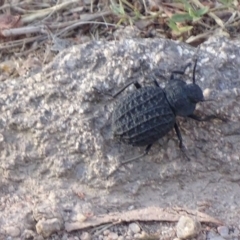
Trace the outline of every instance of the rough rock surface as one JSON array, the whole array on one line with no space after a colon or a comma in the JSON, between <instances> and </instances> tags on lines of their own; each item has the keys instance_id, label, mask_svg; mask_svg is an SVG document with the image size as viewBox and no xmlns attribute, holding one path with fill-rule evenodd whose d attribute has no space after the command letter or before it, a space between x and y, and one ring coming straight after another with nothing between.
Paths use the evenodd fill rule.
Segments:
<instances>
[{"instance_id":1,"label":"rough rock surface","mask_svg":"<svg viewBox=\"0 0 240 240\"><path fill-rule=\"evenodd\" d=\"M155 205L163 207L175 205L191 208L199 208L208 205L207 213L223 220L228 224L236 225L240 220L240 188L239 184L240 160L240 43L221 38L213 38L201 46L198 53L197 82L202 88L207 99L215 99L198 105L197 115L217 114L221 117L229 118L227 122L216 120L209 122L200 123L190 119L179 119L184 143L191 161L186 161L179 151L177 137L173 131L153 146L148 156L122 167L113 175L108 177L121 161L142 153L144 149L124 145L113 141L111 133L111 113L116 103L121 97L114 99L100 92L114 93L130 80L137 79L143 84L151 84L151 74L161 73L168 78L171 70L179 69L195 55L196 49L186 45L162 39L135 39L116 42L94 42L70 48L58 55L56 59L39 73L27 78L13 79L0 83L0 147L1 151L0 206L1 211L0 220L0 236L6 236L6 230L13 226L22 233L26 230L35 230L39 221L55 221L61 223L75 221L80 217L120 210L125 210L132 206L136 208ZM134 86L122 93L122 97L129 91L135 91ZM164 86L165 79L159 78L159 83ZM188 80L190 82L191 74L190 68ZM41 209L37 213L35 209Z\"/></svg>"},{"instance_id":2,"label":"rough rock surface","mask_svg":"<svg viewBox=\"0 0 240 240\"><path fill-rule=\"evenodd\" d=\"M178 222L176 227L177 233L177 237L181 239L188 239L192 237L196 236L200 233L201 229L201 223L196 219L190 218L192 217L185 216L181 216Z\"/></svg>"}]
</instances>

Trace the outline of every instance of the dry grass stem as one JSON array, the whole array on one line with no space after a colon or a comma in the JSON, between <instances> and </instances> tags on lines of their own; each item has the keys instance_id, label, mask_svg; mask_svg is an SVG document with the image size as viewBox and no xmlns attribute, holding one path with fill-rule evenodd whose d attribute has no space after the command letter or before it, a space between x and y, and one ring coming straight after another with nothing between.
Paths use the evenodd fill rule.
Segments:
<instances>
[{"instance_id":1,"label":"dry grass stem","mask_svg":"<svg viewBox=\"0 0 240 240\"><path fill-rule=\"evenodd\" d=\"M28 11L31 13L22 16L22 21L23 23L27 23L32 22L37 19L47 17L48 15L68 7L70 5L74 3L78 3L80 1L78 0L70 0L65 2L64 2L58 5L45 9L34 11Z\"/></svg>"}]
</instances>

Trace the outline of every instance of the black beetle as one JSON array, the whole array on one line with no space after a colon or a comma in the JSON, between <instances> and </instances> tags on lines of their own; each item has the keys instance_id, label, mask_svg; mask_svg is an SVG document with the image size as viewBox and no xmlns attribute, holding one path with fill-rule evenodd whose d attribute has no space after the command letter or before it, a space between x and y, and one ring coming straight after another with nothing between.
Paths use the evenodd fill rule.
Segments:
<instances>
[{"instance_id":1,"label":"black beetle","mask_svg":"<svg viewBox=\"0 0 240 240\"><path fill-rule=\"evenodd\" d=\"M174 127L179 141L179 146L182 151L184 150L182 137L176 120L176 116L188 117L198 121L205 121L211 119L212 116L201 118L193 114L197 103L204 101L203 93L200 87L195 82L195 72L197 64L197 60L196 58L193 69L192 83L188 84L180 78L174 78L175 74L184 75L186 70L191 64L187 64L182 71L172 71L170 78L167 82L164 89L160 87L156 79L153 80L154 86L150 86L142 87L137 80L129 83L116 93L113 97L117 96L133 83L137 89L137 90L124 97L117 105L112 116L112 126L113 136L121 142L135 146L146 146L145 152L141 155L123 162L122 164L132 161L147 154L151 148L152 144L164 136Z\"/></svg>"}]
</instances>

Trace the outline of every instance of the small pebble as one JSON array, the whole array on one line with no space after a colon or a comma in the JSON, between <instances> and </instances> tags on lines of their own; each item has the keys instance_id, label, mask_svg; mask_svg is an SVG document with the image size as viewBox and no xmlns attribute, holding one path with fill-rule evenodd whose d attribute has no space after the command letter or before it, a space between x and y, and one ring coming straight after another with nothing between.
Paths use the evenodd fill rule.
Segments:
<instances>
[{"instance_id":1,"label":"small pebble","mask_svg":"<svg viewBox=\"0 0 240 240\"><path fill-rule=\"evenodd\" d=\"M177 229L177 237L181 239L185 239L190 238L195 236L200 233L201 227L201 223L198 221L194 219L189 217L190 216L181 216L178 222L176 227Z\"/></svg>"},{"instance_id":2,"label":"small pebble","mask_svg":"<svg viewBox=\"0 0 240 240\"><path fill-rule=\"evenodd\" d=\"M118 238L118 234L113 232L110 232L108 236L108 239L111 240L117 240Z\"/></svg>"},{"instance_id":3,"label":"small pebble","mask_svg":"<svg viewBox=\"0 0 240 240\"><path fill-rule=\"evenodd\" d=\"M135 234L140 232L141 230L139 226L137 226L139 225L135 223L131 223L129 226L130 231Z\"/></svg>"},{"instance_id":4,"label":"small pebble","mask_svg":"<svg viewBox=\"0 0 240 240\"><path fill-rule=\"evenodd\" d=\"M223 237L225 238L229 237L229 228L226 226L219 226L217 229L219 234Z\"/></svg>"},{"instance_id":5,"label":"small pebble","mask_svg":"<svg viewBox=\"0 0 240 240\"><path fill-rule=\"evenodd\" d=\"M92 239L91 234L87 232L83 232L80 237L81 240L91 240Z\"/></svg>"},{"instance_id":6,"label":"small pebble","mask_svg":"<svg viewBox=\"0 0 240 240\"><path fill-rule=\"evenodd\" d=\"M56 218L51 218L53 219L43 219L39 221L38 222L36 225L36 229L37 233L41 235L46 238L50 236L52 234L59 231L63 228L63 224L62 221Z\"/></svg>"},{"instance_id":7,"label":"small pebble","mask_svg":"<svg viewBox=\"0 0 240 240\"><path fill-rule=\"evenodd\" d=\"M129 211L135 209L134 205L132 205L128 207L128 209Z\"/></svg>"},{"instance_id":8,"label":"small pebble","mask_svg":"<svg viewBox=\"0 0 240 240\"><path fill-rule=\"evenodd\" d=\"M108 230L104 230L103 232L104 237L105 236L109 235L110 231L111 230L106 229Z\"/></svg>"},{"instance_id":9,"label":"small pebble","mask_svg":"<svg viewBox=\"0 0 240 240\"><path fill-rule=\"evenodd\" d=\"M129 228L126 233L126 235L132 238L133 237L133 233Z\"/></svg>"},{"instance_id":10,"label":"small pebble","mask_svg":"<svg viewBox=\"0 0 240 240\"><path fill-rule=\"evenodd\" d=\"M34 238L36 234L34 231L27 229L25 231L24 229L23 235L22 233L21 238L26 240L30 239L34 239Z\"/></svg>"},{"instance_id":11,"label":"small pebble","mask_svg":"<svg viewBox=\"0 0 240 240\"><path fill-rule=\"evenodd\" d=\"M78 214L77 215L76 219L77 217L77 221L82 222L86 221L87 217L84 215L80 213Z\"/></svg>"},{"instance_id":12,"label":"small pebble","mask_svg":"<svg viewBox=\"0 0 240 240\"><path fill-rule=\"evenodd\" d=\"M207 233L207 239L210 240L226 240L224 238L217 234L213 231L211 231Z\"/></svg>"},{"instance_id":13,"label":"small pebble","mask_svg":"<svg viewBox=\"0 0 240 240\"><path fill-rule=\"evenodd\" d=\"M143 235L139 233L135 233L137 234L134 234L134 239L140 239L142 236Z\"/></svg>"},{"instance_id":14,"label":"small pebble","mask_svg":"<svg viewBox=\"0 0 240 240\"><path fill-rule=\"evenodd\" d=\"M146 232L142 231L141 233L141 237L144 239L145 238L147 238L148 234Z\"/></svg>"},{"instance_id":15,"label":"small pebble","mask_svg":"<svg viewBox=\"0 0 240 240\"><path fill-rule=\"evenodd\" d=\"M68 234L66 233L64 233L61 239L62 240L68 240Z\"/></svg>"},{"instance_id":16,"label":"small pebble","mask_svg":"<svg viewBox=\"0 0 240 240\"><path fill-rule=\"evenodd\" d=\"M6 235L8 235L12 237L16 237L20 236L21 232L19 228L17 227L9 226L5 228Z\"/></svg>"}]
</instances>

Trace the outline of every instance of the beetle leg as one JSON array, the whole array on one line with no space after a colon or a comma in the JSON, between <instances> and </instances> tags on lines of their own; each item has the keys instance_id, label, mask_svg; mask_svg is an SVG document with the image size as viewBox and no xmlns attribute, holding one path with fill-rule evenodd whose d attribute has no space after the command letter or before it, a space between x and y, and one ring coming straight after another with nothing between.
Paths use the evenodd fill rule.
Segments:
<instances>
[{"instance_id":1,"label":"beetle leg","mask_svg":"<svg viewBox=\"0 0 240 240\"><path fill-rule=\"evenodd\" d=\"M136 81L131 81L131 82L122 87L118 92L112 95L113 99L114 98L116 97L121 93L128 87L133 84L134 84L137 89L141 88L142 86Z\"/></svg>"},{"instance_id":2,"label":"beetle leg","mask_svg":"<svg viewBox=\"0 0 240 240\"><path fill-rule=\"evenodd\" d=\"M191 63L190 63L186 64L186 66L182 69L184 70L175 70L171 72L170 80L174 80L174 74L177 74L184 75L187 68L191 66Z\"/></svg>"},{"instance_id":3,"label":"beetle leg","mask_svg":"<svg viewBox=\"0 0 240 240\"><path fill-rule=\"evenodd\" d=\"M203 118L198 116L194 114L189 115L188 117L200 122L204 121L208 121L212 119L219 119L225 122L227 121L227 119L223 117L220 117L215 115L211 115L203 117Z\"/></svg>"},{"instance_id":4,"label":"beetle leg","mask_svg":"<svg viewBox=\"0 0 240 240\"><path fill-rule=\"evenodd\" d=\"M213 118L214 117L209 116L202 118L194 114L189 115L188 117L200 122L203 121L207 121Z\"/></svg>"},{"instance_id":5,"label":"beetle leg","mask_svg":"<svg viewBox=\"0 0 240 240\"><path fill-rule=\"evenodd\" d=\"M160 88L160 86L156 80L154 78L153 82L155 86Z\"/></svg>"},{"instance_id":6,"label":"beetle leg","mask_svg":"<svg viewBox=\"0 0 240 240\"><path fill-rule=\"evenodd\" d=\"M156 77L156 74L152 74L149 76L152 81L156 87L160 87L160 86L156 79L160 78L160 77L166 81L167 81L166 77L160 73L158 72Z\"/></svg>"},{"instance_id":7,"label":"beetle leg","mask_svg":"<svg viewBox=\"0 0 240 240\"><path fill-rule=\"evenodd\" d=\"M152 144L149 144L146 148L144 152L144 155L147 155L150 150L152 146Z\"/></svg>"},{"instance_id":8,"label":"beetle leg","mask_svg":"<svg viewBox=\"0 0 240 240\"><path fill-rule=\"evenodd\" d=\"M186 65L183 70L176 70L171 72L170 80L173 80L174 78L174 74L179 74L184 75L187 68L191 66L191 63L190 63L186 64ZM193 72L192 79L192 83L195 84L195 73L198 59L196 58L194 62Z\"/></svg>"},{"instance_id":9,"label":"beetle leg","mask_svg":"<svg viewBox=\"0 0 240 240\"><path fill-rule=\"evenodd\" d=\"M223 122L227 122L230 120L226 117L223 117L215 115L212 115L206 116L202 118L194 114L190 115L188 117L200 122L207 121L214 119L217 119L222 121Z\"/></svg>"},{"instance_id":10,"label":"beetle leg","mask_svg":"<svg viewBox=\"0 0 240 240\"><path fill-rule=\"evenodd\" d=\"M178 138L179 140L179 147L181 151L187 159L189 162L190 160L185 151L185 147L184 147L182 138L180 130L177 123L175 123L174 127Z\"/></svg>"},{"instance_id":11,"label":"beetle leg","mask_svg":"<svg viewBox=\"0 0 240 240\"><path fill-rule=\"evenodd\" d=\"M180 130L177 123L174 124L175 131L179 140L179 148L182 149L183 147L183 142Z\"/></svg>"},{"instance_id":12,"label":"beetle leg","mask_svg":"<svg viewBox=\"0 0 240 240\"><path fill-rule=\"evenodd\" d=\"M149 144L146 148L144 152L143 154L142 152L142 154L138 156L127 160L120 163L110 174L109 176L108 174L108 177L112 176L120 167L124 165L129 163L130 162L134 161L148 154L148 153L152 146L152 144Z\"/></svg>"},{"instance_id":13,"label":"beetle leg","mask_svg":"<svg viewBox=\"0 0 240 240\"><path fill-rule=\"evenodd\" d=\"M149 144L146 148L144 152L143 154L142 152L142 154L138 156L127 160L121 163L120 166L124 165L128 163L136 160L146 155L147 155L150 150L152 146L152 144Z\"/></svg>"}]
</instances>

